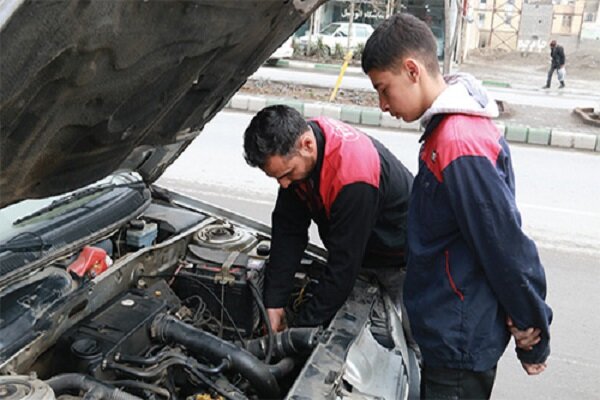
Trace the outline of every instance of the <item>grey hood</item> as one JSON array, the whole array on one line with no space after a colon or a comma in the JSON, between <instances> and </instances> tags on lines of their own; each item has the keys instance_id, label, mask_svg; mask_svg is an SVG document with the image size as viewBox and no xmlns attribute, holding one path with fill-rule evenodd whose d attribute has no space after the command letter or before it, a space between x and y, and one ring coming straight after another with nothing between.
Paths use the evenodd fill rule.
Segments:
<instances>
[{"instance_id":1,"label":"grey hood","mask_svg":"<svg viewBox=\"0 0 600 400\"><path fill-rule=\"evenodd\" d=\"M120 170L138 171L147 183L156 180L198 134L247 79L276 48L293 33L324 0L272 0L104 1L68 0L46 1L6 0L0 2L1 79L0 94L0 207L23 199L45 197L79 188Z\"/></svg>"},{"instance_id":2,"label":"grey hood","mask_svg":"<svg viewBox=\"0 0 600 400\"><path fill-rule=\"evenodd\" d=\"M496 118L499 114L497 104L489 95L479 81L475 79L472 75L464 73L459 73L451 75L445 76L444 79L448 85L446 89L440 94L421 118L421 124L424 128L435 114L463 114Z\"/></svg>"}]
</instances>

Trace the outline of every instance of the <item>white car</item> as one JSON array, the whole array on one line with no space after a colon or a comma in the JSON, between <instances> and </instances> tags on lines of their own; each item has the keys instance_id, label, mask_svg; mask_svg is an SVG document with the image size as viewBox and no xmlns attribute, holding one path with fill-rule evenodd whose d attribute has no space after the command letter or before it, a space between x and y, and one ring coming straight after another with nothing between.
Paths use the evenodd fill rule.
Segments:
<instances>
[{"instance_id":1,"label":"white car","mask_svg":"<svg viewBox=\"0 0 600 400\"><path fill-rule=\"evenodd\" d=\"M311 37L311 44L316 44L320 38L322 42L326 47L326 51L330 54L334 52L337 44L343 47L345 50L348 44L349 23L345 22L335 22L328 25L317 34ZM364 45L374 30L372 26L368 24L358 23L352 23L352 35L350 45L350 49L355 49L360 45ZM299 38L300 48L307 48L308 39L308 35L305 35Z\"/></svg>"},{"instance_id":2,"label":"white car","mask_svg":"<svg viewBox=\"0 0 600 400\"><path fill-rule=\"evenodd\" d=\"M279 60L284 59L288 59L292 57L294 52L293 45L293 38L290 36L269 58L266 62L270 65L276 65Z\"/></svg>"}]
</instances>

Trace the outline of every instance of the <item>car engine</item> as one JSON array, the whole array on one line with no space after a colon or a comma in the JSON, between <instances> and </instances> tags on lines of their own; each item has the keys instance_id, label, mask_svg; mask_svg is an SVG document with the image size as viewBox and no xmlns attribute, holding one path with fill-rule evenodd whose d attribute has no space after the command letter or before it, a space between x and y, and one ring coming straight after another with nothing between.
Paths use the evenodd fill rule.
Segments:
<instances>
[{"instance_id":1,"label":"car engine","mask_svg":"<svg viewBox=\"0 0 600 400\"><path fill-rule=\"evenodd\" d=\"M0 394L1 400L148 399L212 399L303 398L321 397L323 393L338 394L349 387L343 378L348 351L364 326L368 326L379 342L392 351L395 346L382 300L375 287L365 281L357 282L358 289L327 328L290 328L278 333L271 332L262 298L264 276L270 250L269 228L247 218L165 190L154 189L151 201L140 214L106 230L93 231L77 248L70 247L24 273L12 273L10 282L0 290L2 313L0 324ZM309 245L295 278L295 289L286 311L291 323L296 310L309 298L325 264L326 255L322 249Z\"/></svg>"},{"instance_id":2,"label":"car engine","mask_svg":"<svg viewBox=\"0 0 600 400\"><path fill-rule=\"evenodd\" d=\"M104 237L58 257L25 276L18 276L0 292L2 309L0 331L2 339L0 393L1 399L143 399L280 398L290 386L306 358L324 334L320 328L294 328L275 334L266 329L267 314L261 299L265 267L270 249L269 237L260 232L193 208L154 200L138 217L130 220ZM297 280L299 294L312 282L307 272L319 270L317 257L303 261L304 272L299 272ZM303 300L298 294L290 303L290 314Z\"/></svg>"}]
</instances>

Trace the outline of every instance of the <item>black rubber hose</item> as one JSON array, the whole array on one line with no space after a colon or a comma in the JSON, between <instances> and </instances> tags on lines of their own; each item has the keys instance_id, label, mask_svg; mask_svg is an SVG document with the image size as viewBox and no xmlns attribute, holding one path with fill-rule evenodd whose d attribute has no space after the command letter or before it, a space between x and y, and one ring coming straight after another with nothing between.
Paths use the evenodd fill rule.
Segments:
<instances>
[{"instance_id":1,"label":"black rubber hose","mask_svg":"<svg viewBox=\"0 0 600 400\"><path fill-rule=\"evenodd\" d=\"M274 333L270 322L269 317L261 297L260 291L259 290L251 279L247 280L250 287L258 307L262 315L263 320L265 325L267 329L267 344L266 355L264 359L267 364L269 364L271 360L273 352L274 342Z\"/></svg>"},{"instance_id":2,"label":"black rubber hose","mask_svg":"<svg viewBox=\"0 0 600 400\"><path fill-rule=\"evenodd\" d=\"M277 380L279 380L287 375L293 371L295 364L294 358L288 357L284 358L277 363L273 365L269 365L269 370Z\"/></svg>"},{"instance_id":3,"label":"black rubber hose","mask_svg":"<svg viewBox=\"0 0 600 400\"><path fill-rule=\"evenodd\" d=\"M143 369L127 366L118 363L106 362L102 368L116 370L144 379L149 378L153 378L161 374L165 370L175 365L183 366L189 369L195 369L203 373L213 375L218 374L229 367L229 359L223 359L219 364L214 367L209 367L198 362L194 359L180 354L174 353L169 357L164 359L156 364L148 363L144 365L152 365L151 367ZM146 363L147 359L140 358L132 356L121 355L115 360L130 363L135 363L135 361L142 361Z\"/></svg>"},{"instance_id":4,"label":"black rubber hose","mask_svg":"<svg viewBox=\"0 0 600 400\"><path fill-rule=\"evenodd\" d=\"M166 343L174 342L182 345L196 355L207 359L214 364L220 363L224 359L228 359L232 368L238 372L247 379L261 397L277 398L281 395L278 383L266 364L259 360L252 354L233 344L192 326L166 314L160 314L153 320L151 331L152 336Z\"/></svg>"},{"instance_id":5,"label":"black rubber hose","mask_svg":"<svg viewBox=\"0 0 600 400\"><path fill-rule=\"evenodd\" d=\"M291 328L274 335L274 339L273 356L277 358L283 358L289 356L306 353L312 351L318 343L321 333L321 328L306 328ZM266 355L266 349L269 338L264 336L259 338L248 340L246 342L246 347L248 351L260 359L264 359Z\"/></svg>"},{"instance_id":6,"label":"black rubber hose","mask_svg":"<svg viewBox=\"0 0 600 400\"><path fill-rule=\"evenodd\" d=\"M86 392L93 392L86 398L100 398L106 400L142 400L141 398L122 391L120 389L109 386L90 377L82 374L69 373L58 375L46 380L46 382L53 390L56 396L57 397L61 395L74 390Z\"/></svg>"},{"instance_id":7,"label":"black rubber hose","mask_svg":"<svg viewBox=\"0 0 600 400\"><path fill-rule=\"evenodd\" d=\"M168 390L152 384L131 380L118 380L116 381L107 382L115 386L131 387L139 390L143 390L150 391L158 395L167 399L171 399L171 395Z\"/></svg>"},{"instance_id":8,"label":"black rubber hose","mask_svg":"<svg viewBox=\"0 0 600 400\"><path fill-rule=\"evenodd\" d=\"M112 362L107 362L103 365L103 369L110 370L114 370L119 371L132 376L143 379L149 379L154 378L163 373L167 369L175 365L182 366L186 365L185 361L173 358L170 358L163 361L155 366L145 369L141 369L120 364Z\"/></svg>"}]
</instances>

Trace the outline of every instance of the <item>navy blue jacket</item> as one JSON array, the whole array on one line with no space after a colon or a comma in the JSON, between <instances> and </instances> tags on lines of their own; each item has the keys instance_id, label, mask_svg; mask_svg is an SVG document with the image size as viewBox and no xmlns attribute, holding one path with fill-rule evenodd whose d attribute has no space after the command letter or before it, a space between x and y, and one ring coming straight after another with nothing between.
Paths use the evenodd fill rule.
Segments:
<instances>
[{"instance_id":1,"label":"navy blue jacket","mask_svg":"<svg viewBox=\"0 0 600 400\"><path fill-rule=\"evenodd\" d=\"M423 137L418 174L415 178L409 207L408 226L408 266L404 298L414 336L421 349L425 364L429 366L483 371L495 367L511 337L506 325L506 316L510 315L518 328L523 329L531 327L540 328L542 340L530 351L517 350L519 360L531 363L544 362L549 354L549 326L553 312L545 302L546 286L545 274L535 245L522 231L520 215L515 202L515 183L509 148L503 137L489 118L475 115L455 114L438 114L431 119Z\"/></svg>"}]
</instances>

